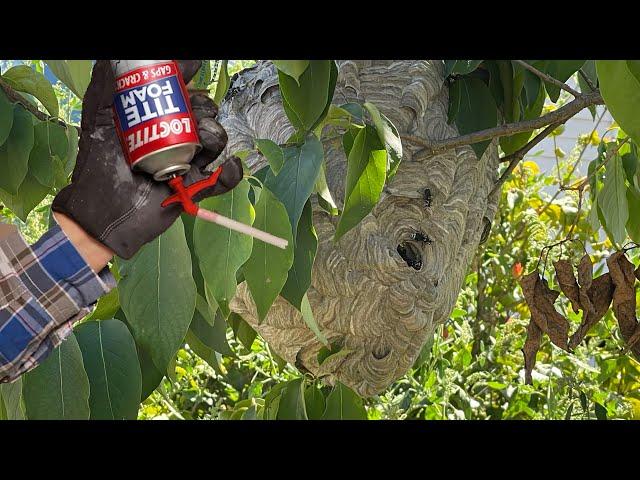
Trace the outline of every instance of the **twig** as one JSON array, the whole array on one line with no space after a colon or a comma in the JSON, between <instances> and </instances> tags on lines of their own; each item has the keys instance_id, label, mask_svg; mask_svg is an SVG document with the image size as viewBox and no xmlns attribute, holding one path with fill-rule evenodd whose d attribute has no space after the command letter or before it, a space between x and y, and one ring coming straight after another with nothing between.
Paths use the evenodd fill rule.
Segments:
<instances>
[{"instance_id":1,"label":"twig","mask_svg":"<svg viewBox=\"0 0 640 480\"><path fill-rule=\"evenodd\" d=\"M585 81L592 91L596 90L596 87L586 74L583 69L582 66L578 71L579 75L582 76L583 80Z\"/></svg>"},{"instance_id":2,"label":"twig","mask_svg":"<svg viewBox=\"0 0 640 480\"><path fill-rule=\"evenodd\" d=\"M563 90L567 91L572 95L577 98L581 96L582 94L573 89L564 83L542 72L531 65L527 63L522 60L513 60L513 61L540 78L546 82L554 85Z\"/></svg>"},{"instance_id":3,"label":"twig","mask_svg":"<svg viewBox=\"0 0 640 480\"><path fill-rule=\"evenodd\" d=\"M503 161L509 161L509 164L501 176L496 182L488 195L489 198L498 190L502 187L506 180L526 154L536 145L548 136L550 132L554 130L558 127L559 123L555 123L548 126L533 139L524 146L515 152L503 158Z\"/></svg>"},{"instance_id":4,"label":"twig","mask_svg":"<svg viewBox=\"0 0 640 480\"><path fill-rule=\"evenodd\" d=\"M41 111L16 91L4 81L0 78L0 89L2 89L11 102L19 103L37 118L43 121L55 121L64 127L71 126L76 128L79 135L81 131L80 127L71 125L68 124L56 117L50 116Z\"/></svg>"},{"instance_id":5,"label":"twig","mask_svg":"<svg viewBox=\"0 0 640 480\"><path fill-rule=\"evenodd\" d=\"M626 137L622 142L609 152L607 152L605 160L590 174L580 181L572 186L560 186L560 190L566 191L573 190L579 190L583 188L589 184L589 180L595 176L602 167L604 167L609 160L617 155L618 151L629 141L629 137Z\"/></svg>"},{"instance_id":6,"label":"twig","mask_svg":"<svg viewBox=\"0 0 640 480\"><path fill-rule=\"evenodd\" d=\"M404 139L425 147L416 153L416 159L451 149L460 146L473 144L499 137L508 136L519 133L537 130L552 124L562 124L586 107L604 104L604 100L598 90L582 95L563 106L543 116L528 120L503 125L467 134L432 142L410 135L403 135Z\"/></svg>"}]
</instances>

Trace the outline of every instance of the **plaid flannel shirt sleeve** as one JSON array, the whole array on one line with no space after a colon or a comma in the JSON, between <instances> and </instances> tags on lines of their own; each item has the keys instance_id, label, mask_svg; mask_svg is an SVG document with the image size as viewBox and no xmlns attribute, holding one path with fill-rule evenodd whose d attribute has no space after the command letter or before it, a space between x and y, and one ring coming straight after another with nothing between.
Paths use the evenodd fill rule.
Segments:
<instances>
[{"instance_id":1,"label":"plaid flannel shirt sleeve","mask_svg":"<svg viewBox=\"0 0 640 480\"><path fill-rule=\"evenodd\" d=\"M43 361L72 331L72 324L86 315L99 297L107 293L115 286L115 280L107 268L98 274L94 273L59 227L55 226L46 233L34 245L28 245L17 229L1 225L8 234L0 237L0 383L11 382Z\"/></svg>"}]
</instances>

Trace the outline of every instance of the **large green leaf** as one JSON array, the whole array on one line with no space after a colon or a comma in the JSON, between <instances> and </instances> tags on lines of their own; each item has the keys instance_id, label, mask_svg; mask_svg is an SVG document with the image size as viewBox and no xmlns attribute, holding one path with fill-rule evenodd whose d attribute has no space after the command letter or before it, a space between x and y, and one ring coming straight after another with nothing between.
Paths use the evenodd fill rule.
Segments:
<instances>
[{"instance_id":1,"label":"large green leaf","mask_svg":"<svg viewBox=\"0 0 640 480\"><path fill-rule=\"evenodd\" d=\"M304 378L299 378L288 382L282 391L277 412L277 420L307 420L308 418L306 412L304 390Z\"/></svg>"},{"instance_id":2,"label":"large green leaf","mask_svg":"<svg viewBox=\"0 0 640 480\"><path fill-rule=\"evenodd\" d=\"M142 381L141 386L141 393L140 400L141 402L147 399L160 384L165 375L164 371L159 370L154 364L150 354L145 351L140 345L136 344L139 365L140 365Z\"/></svg>"},{"instance_id":3,"label":"large green leaf","mask_svg":"<svg viewBox=\"0 0 640 480\"><path fill-rule=\"evenodd\" d=\"M302 146L288 147L284 149L285 157L285 163L276 177L268 176L266 180L266 185L283 204L287 211L293 233L297 231L297 226L306 202L312 192L322 164L324 154L322 143L313 135L309 135Z\"/></svg>"},{"instance_id":4,"label":"large green leaf","mask_svg":"<svg viewBox=\"0 0 640 480\"><path fill-rule=\"evenodd\" d=\"M93 63L91 60L45 60L46 63L57 78L61 81L76 95L82 99L90 82Z\"/></svg>"},{"instance_id":5,"label":"large green leaf","mask_svg":"<svg viewBox=\"0 0 640 480\"><path fill-rule=\"evenodd\" d=\"M231 312L228 321L234 333L236 340L240 342L248 351L250 351L257 335L257 332L244 320L242 316L235 312Z\"/></svg>"},{"instance_id":6,"label":"large green leaf","mask_svg":"<svg viewBox=\"0 0 640 480\"><path fill-rule=\"evenodd\" d=\"M543 71L552 77L564 83L585 64L585 60L546 60L544 64ZM555 103L558 99L561 91L559 87L547 82L546 85L546 89L550 99Z\"/></svg>"},{"instance_id":7,"label":"large green leaf","mask_svg":"<svg viewBox=\"0 0 640 480\"><path fill-rule=\"evenodd\" d=\"M105 320L114 318L114 317L120 308L119 295L118 288L113 288L108 294L101 297L98 301L96 307L87 320Z\"/></svg>"},{"instance_id":8,"label":"large green leaf","mask_svg":"<svg viewBox=\"0 0 640 480\"><path fill-rule=\"evenodd\" d=\"M630 71L627 62L623 60L597 60L596 66L602 97L614 118L620 126L636 143L640 144L640 114L640 80Z\"/></svg>"},{"instance_id":9,"label":"large green leaf","mask_svg":"<svg viewBox=\"0 0 640 480\"><path fill-rule=\"evenodd\" d=\"M0 91L0 145L3 145L9 136L12 129L13 120L14 116L14 107L13 105L6 96L3 91Z\"/></svg>"},{"instance_id":10,"label":"large green leaf","mask_svg":"<svg viewBox=\"0 0 640 480\"><path fill-rule=\"evenodd\" d=\"M158 370L165 371L168 364L182 343L194 313L196 298L196 288L191 272L191 260L185 237L182 221L178 219L165 233L146 245L130 260L119 260L118 264L122 278L119 284L119 292L120 302L136 342L151 356Z\"/></svg>"},{"instance_id":11,"label":"large green leaf","mask_svg":"<svg viewBox=\"0 0 640 480\"><path fill-rule=\"evenodd\" d=\"M214 312L207 302L202 296L198 295L196 301L196 308L193 319L189 328L190 332L196 336L201 342L209 348L224 355L233 356L233 352L229 346L227 341L226 334L227 326L224 318L217 309Z\"/></svg>"},{"instance_id":12,"label":"large green leaf","mask_svg":"<svg viewBox=\"0 0 640 480\"><path fill-rule=\"evenodd\" d=\"M298 84L299 78L309 66L309 60L274 60L272 61L278 70L288 75L294 79Z\"/></svg>"},{"instance_id":13,"label":"large green leaf","mask_svg":"<svg viewBox=\"0 0 640 480\"><path fill-rule=\"evenodd\" d=\"M629 215L626 225L626 229L631 240L637 243L640 243L640 194L633 188L627 188L626 193Z\"/></svg>"},{"instance_id":14,"label":"large green leaf","mask_svg":"<svg viewBox=\"0 0 640 480\"><path fill-rule=\"evenodd\" d=\"M313 225L312 208L310 200L308 200L305 205L298 225L294 248L294 258L292 266L288 274L286 282L280 294L284 298L300 311L303 297L311 284L312 273L312 269L317 249L318 241L317 235Z\"/></svg>"},{"instance_id":15,"label":"large green leaf","mask_svg":"<svg viewBox=\"0 0 640 480\"><path fill-rule=\"evenodd\" d=\"M89 403L90 387L88 378L83 363L82 354L75 335L71 334L68 338L45 359L38 367L23 376L23 394L26 410L27 418L34 420L45 419L89 419L90 415Z\"/></svg>"},{"instance_id":16,"label":"large green leaf","mask_svg":"<svg viewBox=\"0 0 640 480\"><path fill-rule=\"evenodd\" d=\"M254 142L257 148L267 160L274 174L278 174L284 162L284 153L281 147L273 141L266 139L255 139Z\"/></svg>"},{"instance_id":17,"label":"large green leaf","mask_svg":"<svg viewBox=\"0 0 640 480\"><path fill-rule=\"evenodd\" d=\"M284 109L290 121L296 128L306 131L311 131L322 118L328 106L330 91L332 66L333 60L310 60L309 65L297 80L279 70L278 73L280 89L282 96Z\"/></svg>"},{"instance_id":18,"label":"large green leaf","mask_svg":"<svg viewBox=\"0 0 640 480\"><path fill-rule=\"evenodd\" d=\"M363 105L369 112L373 121L380 140L384 146L388 155L387 178L387 182L394 176L399 166L402 159L402 146L400 134L397 129L387 117L379 111L375 105L367 102Z\"/></svg>"},{"instance_id":19,"label":"large green leaf","mask_svg":"<svg viewBox=\"0 0 640 480\"><path fill-rule=\"evenodd\" d=\"M387 161L387 153L380 141L376 132L370 125L360 130L356 137L347 160L347 173L345 193L345 204L334 237L337 242L343 235L357 225L365 216L369 214L378 201L384 186Z\"/></svg>"},{"instance_id":20,"label":"large green leaf","mask_svg":"<svg viewBox=\"0 0 640 480\"><path fill-rule=\"evenodd\" d=\"M455 81L460 83L460 100L459 109L455 118L455 122L461 135L468 134L497 126L497 107L491 92L487 86L481 79L462 77ZM478 158L480 158L490 143L490 141L486 141L477 143L471 145Z\"/></svg>"},{"instance_id":21,"label":"large green leaf","mask_svg":"<svg viewBox=\"0 0 640 480\"><path fill-rule=\"evenodd\" d=\"M91 419L106 419L111 420L136 419L141 396L142 382L142 376L134 340L125 324L117 319L85 322L78 326L75 332L82 353L85 369L89 378L90 388L89 402Z\"/></svg>"},{"instance_id":22,"label":"large green leaf","mask_svg":"<svg viewBox=\"0 0 640 480\"><path fill-rule=\"evenodd\" d=\"M319 420L321 419L326 407L325 399L320 389L314 385L310 385L305 391L304 394L306 411L307 415L310 420Z\"/></svg>"},{"instance_id":23,"label":"large green leaf","mask_svg":"<svg viewBox=\"0 0 640 480\"><path fill-rule=\"evenodd\" d=\"M55 182L55 173L54 156L61 160L67 157L69 142L67 138L67 132L64 127L56 122L50 121L37 121L34 127L34 145L30 153L29 162L29 171L42 185L52 187Z\"/></svg>"},{"instance_id":24,"label":"large green leaf","mask_svg":"<svg viewBox=\"0 0 640 480\"><path fill-rule=\"evenodd\" d=\"M326 400L326 408L322 418L324 420L367 420L367 414L360 397L348 387L337 381L332 391L328 396Z\"/></svg>"},{"instance_id":25,"label":"large green leaf","mask_svg":"<svg viewBox=\"0 0 640 480\"><path fill-rule=\"evenodd\" d=\"M9 193L14 195L18 193L19 186L27 175L29 162L30 153L34 145L34 129L31 113L18 104L15 104L13 111L13 120L10 134L5 143L0 148L0 187Z\"/></svg>"},{"instance_id":26,"label":"large green leaf","mask_svg":"<svg viewBox=\"0 0 640 480\"><path fill-rule=\"evenodd\" d=\"M281 238L288 240L289 244L284 250L261 241L254 241L251 256L243 267L244 276L256 306L260 322L264 318L286 282L289 270L293 262L293 241L291 228L286 210L282 203L277 199L269 189L265 187L261 191L259 200L256 205L256 215L254 227Z\"/></svg>"},{"instance_id":27,"label":"large green leaf","mask_svg":"<svg viewBox=\"0 0 640 480\"><path fill-rule=\"evenodd\" d=\"M6 71L2 76L2 80L8 84L15 90L32 95L37 98L52 116L57 117L59 112L58 101L54 90L51 84L43 74L26 65L18 65Z\"/></svg>"},{"instance_id":28,"label":"large green leaf","mask_svg":"<svg viewBox=\"0 0 640 480\"><path fill-rule=\"evenodd\" d=\"M0 387L0 402L4 400L5 414L7 420L25 420L25 409L22 391L22 379L21 377L11 383L1 384Z\"/></svg>"},{"instance_id":29,"label":"large green leaf","mask_svg":"<svg viewBox=\"0 0 640 480\"><path fill-rule=\"evenodd\" d=\"M613 241L619 244L623 242L626 236L625 230L627 221L629 216L629 212L626 194L625 174L621 158L618 154L607 163L605 178L603 188L598 194L598 202L605 220L607 228L611 233Z\"/></svg>"},{"instance_id":30,"label":"large green leaf","mask_svg":"<svg viewBox=\"0 0 640 480\"><path fill-rule=\"evenodd\" d=\"M218 76L216 90L214 96L214 102L219 105L226 94L229 88L230 84L230 78L228 72L228 60L223 60L220 69Z\"/></svg>"},{"instance_id":31,"label":"large green leaf","mask_svg":"<svg viewBox=\"0 0 640 480\"><path fill-rule=\"evenodd\" d=\"M194 243L202 274L208 289L226 318L230 313L229 304L236 291L236 274L241 265L250 257L253 241L251 237L217 225L197 219L194 228ZM207 199L200 203L201 207L207 209L215 211L225 216L246 224L252 224L255 216L254 208L248 198L249 184L247 180L243 180L233 189L225 194Z\"/></svg>"},{"instance_id":32,"label":"large green leaf","mask_svg":"<svg viewBox=\"0 0 640 480\"><path fill-rule=\"evenodd\" d=\"M302 299L301 305L300 309L305 323L309 328L316 336L320 342L327 346L330 345L325 335L321 331L315 319L312 308L309 301L307 293L305 293Z\"/></svg>"},{"instance_id":33,"label":"large green leaf","mask_svg":"<svg viewBox=\"0 0 640 480\"><path fill-rule=\"evenodd\" d=\"M476 69L484 60L445 60L445 76L452 74L464 75L470 73Z\"/></svg>"},{"instance_id":34,"label":"large green leaf","mask_svg":"<svg viewBox=\"0 0 640 480\"><path fill-rule=\"evenodd\" d=\"M42 185L29 173L28 173L20 186L16 195L13 195L1 189L0 190L0 200L22 220L26 222L27 217L32 210L44 199L51 189Z\"/></svg>"},{"instance_id":35,"label":"large green leaf","mask_svg":"<svg viewBox=\"0 0 640 480\"><path fill-rule=\"evenodd\" d=\"M596 87L598 83L598 80L596 71L595 60L587 60L581 68L582 72L591 82ZM578 72L577 78L581 93L589 93L593 91L587 82L582 74ZM591 104L588 108L592 116L594 121L596 117L596 106Z\"/></svg>"},{"instance_id":36,"label":"large green leaf","mask_svg":"<svg viewBox=\"0 0 640 480\"><path fill-rule=\"evenodd\" d=\"M76 162L77 152L78 154L79 137L78 130L74 127L68 124L67 128L67 132L68 148L66 158L64 158L64 171L67 176L71 174L75 166Z\"/></svg>"}]
</instances>

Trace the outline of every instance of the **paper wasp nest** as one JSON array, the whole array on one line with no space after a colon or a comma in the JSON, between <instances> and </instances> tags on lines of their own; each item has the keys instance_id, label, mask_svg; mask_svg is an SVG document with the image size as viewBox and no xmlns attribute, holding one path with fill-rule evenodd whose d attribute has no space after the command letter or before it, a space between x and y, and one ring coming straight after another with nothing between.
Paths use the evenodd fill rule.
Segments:
<instances>
[{"instance_id":1,"label":"paper wasp nest","mask_svg":"<svg viewBox=\"0 0 640 480\"><path fill-rule=\"evenodd\" d=\"M330 341L340 343L352 353L319 367L316 356L322 346L294 308L281 298L276 301L266 319L259 325L254 304L244 282L240 286L231 306L250 323L280 356L316 374L325 375L328 383L339 380L365 396L377 394L406 373L437 326L446 320L453 307L488 220L493 221L499 194L486 198L497 177L497 149L494 142L479 161L469 146L432 156L415 155L422 148L403 139L403 160L397 174L386 188L381 201L367 217L336 244L332 240L338 220L321 210L314 199L314 222L319 241L309 298L317 322ZM448 94L442 61L338 61L339 75L333 102L338 105L353 101L374 103L395 125L401 134L434 140L457 136L456 128L447 124ZM220 120L229 134L227 153L253 148L253 138L266 138L282 144L293 132L282 108L275 67L269 62L260 62L235 77L220 110ZM339 137L324 140L328 184L335 200L342 207L347 161ZM267 163L257 154L247 158L248 165L255 171ZM422 234L428 236L432 243L423 241ZM431 201L424 200L427 187Z\"/></svg>"}]
</instances>

